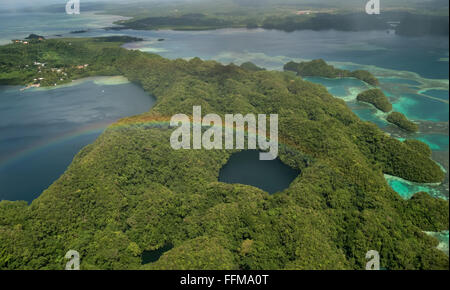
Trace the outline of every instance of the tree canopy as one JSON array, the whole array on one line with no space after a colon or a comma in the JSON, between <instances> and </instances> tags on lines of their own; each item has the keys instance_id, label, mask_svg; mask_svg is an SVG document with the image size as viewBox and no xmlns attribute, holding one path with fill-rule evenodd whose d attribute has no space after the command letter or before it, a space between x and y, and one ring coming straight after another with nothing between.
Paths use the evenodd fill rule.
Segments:
<instances>
[{"instance_id":1,"label":"tree canopy","mask_svg":"<svg viewBox=\"0 0 450 290\"><path fill-rule=\"evenodd\" d=\"M448 201L438 200L421 193L409 200L404 200L385 182L384 173L419 182L441 182L445 175L431 159L424 145L399 141L388 136L373 124L361 121L342 101L330 95L324 87L283 72L250 70L233 65L223 65L214 61L190 60L169 60L156 55L119 48L121 42L104 41L100 39L67 39L63 40L48 40L27 46L8 45L0 47L1 73L14 73L35 61L46 61L49 66L69 67L81 63L90 64L83 74L72 74L72 78L95 74L120 74L137 83L157 98L157 103L148 113L123 119L112 125L93 143L79 152L65 173L28 206L25 202L0 201L0 269L63 269L66 262L63 255L70 250L76 250L81 254L81 269L364 269L368 250L380 251L382 267L390 269L448 269L449 258L436 248L438 241L423 232L448 230ZM251 186L218 183L218 172L235 151L217 150L172 150L169 140L172 130L164 122L176 113L191 114L193 105L201 105L204 113L279 114L280 157L283 162L302 171L289 188L273 195ZM143 252L162 248L169 244L174 246L157 261L142 266L141 257ZM28 78L15 78L15 83L27 84Z\"/></svg>"}]
</instances>

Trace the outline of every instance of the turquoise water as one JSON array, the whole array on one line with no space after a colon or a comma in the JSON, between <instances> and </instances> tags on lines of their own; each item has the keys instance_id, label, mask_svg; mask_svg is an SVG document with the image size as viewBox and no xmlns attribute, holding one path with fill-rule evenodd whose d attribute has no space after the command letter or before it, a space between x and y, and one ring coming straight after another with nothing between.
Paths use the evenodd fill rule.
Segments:
<instances>
[{"instance_id":1,"label":"turquoise water","mask_svg":"<svg viewBox=\"0 0 450 290\"><path fill-rule=\"evenodd\" d=\"M383 77L378 79L384 83L402 84L404 84L414 86L420 85L420 83L414 80L404 79L392 77Z\"/></svg>"},{"instance_id":2,"label":"turquoise water","mask_svg":"<svg viewBox=\"0 0 450 290\"><path fill-rule=\"evenodd\" d=\"M368 104L362 103L355 101L351 102L349 102L348 105L357 116L362 120L374 123L380 128L382 129L388 126L389 124L385 119L381 117L382 114L375 108L372 106Z\"/></svg>"},{"instance_id":3,"label":"turquoise water","mask_svg":"<svg viewBox=\"0 0 450 290\"><path fill-rule=\"evenodd\" d=\"M381 128L385 128L388 124L383 116L374 106L364 103L356 101L357 95L361 92L370 88L370 86L363 82L357 79L351 78L330 79L318 77L306 77L303 79L325 86L330 94L331 94L346 101L351 110L364 121L369 121L376 124Z\"/></svg>"},{"instance_id":4,"label":"turquoise water","mask_svg":"<svg viewBox=\"0 0 450 290\"><path fill-rule=\"evenodd\" d=\"M397 100L393 104L394 110L402 113L410 119L415 120L424 120L436 122L448 122L449 118L449 108L448 104L432 99L423 97L419 95L415 94L404 94Z\"/></svg>"},{"instance_id":5,"label":"turquoise water","mask_svg":"<svg viewBox=\"0 0 450 290\"><path fill-rule=\"evenodd\" d=\"M393 110L402 113L411 120L441 122L448 122L449 118L449 109L448 104L440 101L422 96L418 94L407 93L397 96L398 91L404 91L409 83L403 81L396 83L396 87L387 86L382 89L393 104ZM307 77L305 79L315 83L321 84L327 87L328 91L335 96L350 102L349 106L361 119L373 122L382 127L386 126L385 116L371 106L364 106L354 102L358 94L369 87L359 80L351 79L330 79L314 77L315 78ZM393 81L391 78L388 83L392 85Z\"/></svg>"},{"instance_id":6,"label":"turquoise water","mask_svg":"<svg viewBox=\"0 0 450 290\"><path fill-rule=\"evenodd\" d=\"M449 139L447 135L439 134L421 134L421 137L411 138L409 139L415 139L423 142L429 146L433 151L448 151L449 149ZM406 138L398 138L398 140L402 141L406 140Z\"/></svg>"},{"instance_id":7,"label":"turquoise water","mask_svg":"<svg viewBox=\"0 0 450 290\"><path fill-rule=\"evenodd\" d=\"M447 230L448 231L436 232L425 232L429 235L438 239L439 243L438 247L437 248L442 251L449 255L449 231Z\"/></svg>"},{"instance_id":8,"label":"turquoise water","mask_svg":"<svg viewBox=\"0 0 450 290\"><path fill-rule=\"evenodd\" d=\"M232 155L229 160L220 171L219 176L219 181L222 182L234 184L243 184L257 187L272 194L282 191L289 187L289 186L299 174L299 172L291 168L283 163L278 159L271 161L263 161L259 160L259 151L255 150L246 150Z\"/></svg>"},{"instance_id":9,"label":"turquoise water","mask_svg":"<svg viewBox=\"0 0 450 290\"><path fill-rule=\"evenodd\" d=\"M407 181L397 177L386 175L386 179L388 183L401 197L405 199L409 199L415 194L419 192L426 192L435 198L439 198L448 200L448 197L442 195L440 188L439 190L439 185L428 185L415 183Z\"/></svg>"},{"instance_id":10,"label":"turquoise water","mask_svg":"<svg viewBox=\"0 0 450 290\"><path fill-rule=\"evenodd\" d=\"M358 93L368 89L370 87L363 82L357 79L351 78L331 79L316 77L305 77L304 79L312 82L320 84L326 87L331 94L337 97L339 97L345 100L350 100L355 99Z\"/></svg>"},{"instance_id":11,"label":"turquoise water","mask_svg":"<svg viewBox=\"0 0 450 290\"><path fill-rule=\"evenodd\" d=\"M386 95L393 103L394 110L404 113L409 118L415 120L421 120L437 122L448 122L448 105L437 100L424 97L418 94L404 94L400 97L396 97L399 93L413 89L417 91L421 90L410 85L417 85L418 81L399 78L380 78L381 85ZM387 130L389 124L386 120L387 114L381 112L369 104L362 103L355 100L358 93L368 88L364 83L354 79L330 79L314 77L309 77L305 80L324 85L331 94L346 101L351 110L363 120L375 123L379 128ZM391 187L404 198L408 199L417 192L426 192L437 198L448 199L448 191L437 185L419 184L410 183L408 181L395 178L388 178L388 182ZM449 138L448 134L439 134L422 132L408 137L408 138L417 139L427 144L434 151L449 151ZM405 138L398 138L404 141Z\"/></svg>"},{"instance_id":12,"label":"turquoise water","mask_svg":"<svg viewBox=\"0 0 450 290\"><path fill-rule=\"evenodd\" d=\"M25 200L29 202L37 197L63 173L74 157L84 146L93 142L103 131L110 124L120 118L137 114L148 111L154 103L154 99L147 94L139 86L132 84L121 78L109 77L111 78L95 78L79 81L72 85L49 89L32 89L20 92L19 87L0 87L0 200Z\"/></svg>"},{"instance_id":13,"label":"turquoise water","mask_svg":"<svg viewBox=\"0 0 450 290\"><path fill-rule=\"evenodd\" d=\"M444 100L449 100L449 91L443 90L428 90L424 92L422 92L426 95L427 95L438 98Z\"/></svg>"},{"instance_id":14,"label":"turquoise water","mask_svg":"<svg viewBox=\"0 0 450 290\"><path fill-rule=\"evenodd\" d=\"M417 139L429 145L430 148L435 151L448 151L449 149L449 137L448 135L438 134L425 134L427 135L423 135Z\"/></svg>"}]
</instances>

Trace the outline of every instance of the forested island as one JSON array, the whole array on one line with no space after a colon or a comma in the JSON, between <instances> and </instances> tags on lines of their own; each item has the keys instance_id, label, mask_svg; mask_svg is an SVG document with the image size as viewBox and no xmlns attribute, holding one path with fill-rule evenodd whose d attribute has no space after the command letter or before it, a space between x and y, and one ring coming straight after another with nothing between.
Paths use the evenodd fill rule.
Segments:
<instances>
[{"instance_id":1,"label":"forested island","mask_svg":"<svg viewBox=\"0 0 450 290\"><path fill-rule=\"evenodd\" d=\"M418 125L408 119L404 114L397 112L393 112L387 117L387 121L391 123L396 125L402 129L413 133L417 132L419 129Z\"/></svg>"},{"instance_id":2,"label":"forested island","mask_svg":"<svg viewBox=\"0 0 450 290\"><path fill-rule=\"evenodd\" d=\"M256 66L254 63L250 62L245 62L241 64L240 67L247 70L254 71L262 71L266 69Z\"/></svg>"},{"instance_id":3,"label":"forested island","mask_svg":"<svg viewBox=\"0 0 450 290\"><path fill-rule=\"evenodd\" d=\"M393 107L391 103L381 89L375 88L376 89L371 89L358 94L357 99L359 101L369 103L376 107L379 111L380 110L385 113L391 112L386 118L387 121L410 133L416 133L419 129L418 125L408 119L404 114L397 112L392 112Z\"/></svg>"},{"instance_id":4,"label":"forested island","mask_svg":"<svg viewBox=\"0 0 450 290\"><path fill-rule=\"evenodd\" d=\"M118 43L138 41L143 39L125 36L116 36L106 37L99 39L93 38L88 42L82 39L72 39L68 41L55 42L54 40L46 40L41 36L32 34L25 39L30 41L14 40L12 45L2 46L0 53L0 85L27 85L28 87L49 86L54 86L71 82L72 80L90 76L103 75L112 75L117 74L117 70L103 61L92 58L87 58L86 54L91 50L79 48L81 42L85 48L91 44L98 49L116 48Z\"/></svg>"},{"instance_id":5,"label":"forested island","mask_svg":"<svg viewBox=\"0 0 450 290\"><path fill-rule=\"evenodd\" d=\"M306 77L310 76L311 77L337 78L352 77L359 79L371 85L376 86L380 83L370 72L362 70L351 71L347 70L338 69L331 65L329 65L322 59L318 59L307 62L303 62L297 63L292 61L284 65L284 71L291 71L296 72L298 76Z\"/></svg>"},{"instance_id":6,"label":"forested island","mask_svg":"<svg viewBox=\"0 0 450 290\"><path fill-rule=\"evenodd\" d=\"M415 14L398 12L384 12L379 16L369 16L364 13L339 14L319 13L307 18L295 16L283 17L269 17L262 23L261 27L267 29L275 29L290 32L298 30L322 30L355 31L388 30L394 28L388 23L394 21L399 23L394 30L396 34L404 36L413 36L436 35L448 36L449 32L448 27L448 16L439 16Z\"/></svg>"},{"instance_id":7,"label":"forested island","mask_svg":"<svg viewBox=\"0 0 450 290\"><path fill-rule=\"evenodd\" d=\"M83 4L83 10L87 12L100 11L105 14L126 16L130 19L115 22L121 26L108 27L113 30L123 29L158 30L164 29L181 30L206 30L226 28L273 29L289 32L304 30L370 31L377 30L394 30L396 34L404 36L417 36L432 35L449 36L448 6L448 0L433 0L421 2L417 1L408 2L408 9L405 10L405 1L394 0L388 1L382 5L382 13L378 15L368 15L364 12L366 1L298 1L286 0L281 2L277 0L198 0L196 1L160 1L155 5L154 1L124 4L112 2L90 2ZM48 12L65 13L65 7L61 5L47 5L34 10Z\"/></svg>"},{"instance_id":8,"label":"forested island","mask_svg":"<svg viewBox=\"0 0 450 290\"><path fill-rule=\"evenodd\" d=\"M407 139L409 140L405 140L404 143L411 147L412 147L417 151L422 152L423 154L431 157L432 155L432 151L427 144L424 143L418 140L412 139Z\"/></svg>"},{"instance_id":9,"label":"forested island","mask_svg":"<svg viewBox=\"0 0 450 290\"><path fill-rule=\"evenodd\" d=\"M383 267L389 269L449 269L449 257L436 248L438 241L424 232L449 229L449 203L424 193L417 194L409 200L402 199L386 182L383 174L394 175L411 181L428 183L441 182L445 177L439 166L430 159L428 146L418 141L401 142L385 134L374 124L361 121L347 106L345 102L330 95L324 87L304 80L290 73L256 69L252 66L223 65L215 61L189 60L169 60L154 54L127 50L120 47L126 39L113 37L89 39L53 39L25 44L14 43L0 47L0 78L2 84L27 85L41 73L50 78L54 72L36 68L35 63L45 63L45 68L65 69L67 80L93 75L121 75L140 85L157 99L157 103L148 113L123 119L112 125L92 144L85 147L74 159L67 171L32 203L0 201L0 269L64 269L66 251L75 249L81 253L81 269L365 269L367 250L380 251ZM191 115L192 106L201 105L204 114L215 113L222 116L227 113L279 114L280 156L282 162L298 170L300 174L287 190L272 195L251 186L218 183L219 170L236 151L216 150L198 150L176 151L171 149L169 139L173 130L166 124L172 115L181 113ZM143 265L141 256L145 251L168 249L159 260ZM53 79L42 86L54 85Z\"/></svg>"},{"instance_id":10,"label":"forested island","mask_svg":"<svg viewBox=\"0 0 450 290\"><path fill-rule=\"evenodd\" d=\"M217 0L213 1L198 1L186 3L169 3L156 6L141 4L137 7L114 5L105 5L100 8L105 9L106 13L131 17L131 19L116 22L123 27L114 29L130 29L153 30L165 29L182 30L202 30L228 28L245 28L254 29L259 28L280 30L290 32L301 30L371 31L376 30L394 30L398 35L409 36L437 35L448 36L448 1L437 0L431 1L426 5L418 3L408 3L408 11L404 10L404 2L398 1L390 1L382 6L382 13L378 15L367 15L364 10L366 2L350 1L340 1L339 5L325 1L316 1L309 3L300 3L288 0L281 3L277 0Z\"/></svg>"},{"instance_id":11,"label":"forested island","mask_svg":"<svg viewBox=\"0 0 450 290\"><path fill-rule=\"evenodd\" d=\"M359 94L358 93L357 100L359 101L369 103L373 105L378 109L386 113L392 111L392 105L381 89L375 88L377 89L373 89L365 91Z\"/></svg>"},{"instance_id":12,"label":"forested island","mask_svg":"<svg viewBox=\"0 0 450 290\"><path fill-rule=\"evenodd\" d=\"M272 16L268 15L263 20L258 20L250 17L237 20L235 17L220 17L218 14L210 15L199 13L190 13L179 15L174 15L147 17L141 17L115 22L123 27L115 27L115 29L158 30L164 29L181 30L208 30L226 28L245 28L254 29L258 28L282 30L282 31L291 32L299 30L316 30L359 31L388 30L394 28L388 23L394 21L400 23L395 27L395 31L398 35L409 36L438 35L447 36L449 32L448 27L448 17L442 16L425 15L406 13L396 13L386 12L381 16L369 16L364 13L337 14L333 13L318 13L303 15L292 15Z\"/></svg>"}]
</instances>

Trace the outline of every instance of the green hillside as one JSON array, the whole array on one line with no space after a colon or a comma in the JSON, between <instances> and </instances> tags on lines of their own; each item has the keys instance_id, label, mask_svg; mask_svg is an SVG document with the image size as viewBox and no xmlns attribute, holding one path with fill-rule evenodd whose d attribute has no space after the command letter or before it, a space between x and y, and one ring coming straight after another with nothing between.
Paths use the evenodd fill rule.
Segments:
<instances>
[{"instance_id":1,"label":"green hillside","mask_svg":"<svg viewBox=\"0 0 450 290\"><path fill-rule=\"evenodd\" d=\"M119 48L123 40L117 39L45 40L17 49L15 44L0 47L0 74L14 74L18 61L22 67L44 59L48 67L69 68L77 64L89 64L84 73L70 75L70 78L107 73L123 75L157 97L157 103L148 113L123 119L109 127L94 143L84 148L61 177L30 205L23 202L0 201L0 269L64 269L67 250L79 250L82 269L364 269L368 250L380 251L382 267L390 269L449 269L448 256L436 249L437 239L427 236L424 231L448 230L448 201L437 200L423 194L405 201L387 185L383 173L393 175L412 181L433 183L443 181L444 175L424 148L389 137L373 124L361 121L343 101L335 98L323 87L283 72L251 70L196 58L191 60L168 60L156 55ZM172 131L166 124L172 115L180 113L191 114L193 105L201 105L203 114L214 113L221 115L232 113L279 114L280 158L284 163L302 172L286 191L272 195L251 186L225 184L218 182L219 171L234 151L220 150L196 150L174 151L168 142ZM170 244L174 246L153 264L141 265L142 252L160 248ZM35 72L31 69L30 76L14 81L26 85Z\"/></svg>"}]
</instances>

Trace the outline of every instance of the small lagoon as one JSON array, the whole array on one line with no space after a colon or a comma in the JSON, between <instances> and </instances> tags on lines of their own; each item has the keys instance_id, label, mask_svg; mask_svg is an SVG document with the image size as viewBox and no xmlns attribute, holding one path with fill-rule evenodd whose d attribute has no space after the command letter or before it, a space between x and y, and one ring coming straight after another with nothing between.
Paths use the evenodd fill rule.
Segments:
<instances>
[{"instance_id":1,"label":"small lagoon","mask_svg":"<svg viewBox=\"0 0 450 290\"><path fill-rule=\"evenodd\" d=\"M259 160L259 151L255 150L246 150L232 155L229 160L220 171L219 176L219 181L222 182L234 184L242 184L254 186L268 192L270 195L284 190L289 187L289 186L299 174L299 172L284 164L278 159L270 161L263 161Z\"/></svg>"},{"instance_id":2,"label":"small lagoon","mask_svg":"<svg viewBox=\"0 0 450 290\"><path fill-rule=\"evenodd\" d=\"M141 261L142 265L153 263L159 260L162 255L173 248L173 245L169 244L166 245L158 249L149 251L144 251L141 256Z\"/></svg>"}]
</instances>

